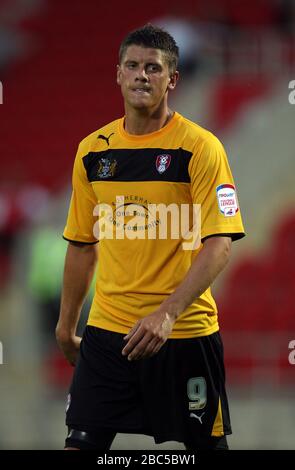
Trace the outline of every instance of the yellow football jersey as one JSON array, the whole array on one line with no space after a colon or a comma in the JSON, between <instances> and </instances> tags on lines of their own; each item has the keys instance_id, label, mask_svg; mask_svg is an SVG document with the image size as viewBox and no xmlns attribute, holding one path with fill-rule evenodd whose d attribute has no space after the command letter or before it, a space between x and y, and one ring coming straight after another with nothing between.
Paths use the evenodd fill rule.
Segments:
<instances>
[{"instance_id":1,"label":"yellow football jersey","mask_svg":"<svg viewBox=\"0 0 295 470\"><path fill-rule=\"evenodd\" d=\"M96 243L99 236L99 259L97 271L96 290L87 324L125 334L141 318L156 310L182 281L191 265L192 261L202 248L202 243L195 249L184 249L184 240L189 239L180 229L184 208L189 210L189 221L187 225L192 228L192 208L195 203L200 209L200 237L202 241L208 237L216 235L229 235L235 240L245 236L232 176L223 146L213 134L188 120L177 112L166 126L155 132L144 135L129 135L124 128L124 118L116 120L88 136L80 143L74 165L73 176L73 190L67 222L63 235L66 240L88 243ZM170 338L182 338L208 335L218 330L217 309L209 288L182 313L175 323ZM159 205L172 210L167 216L167 234L160 233L165 224L161 213L152 210ZM178 221L173 225L169 225L173 210Z\"/></svg>"}]
</instances>

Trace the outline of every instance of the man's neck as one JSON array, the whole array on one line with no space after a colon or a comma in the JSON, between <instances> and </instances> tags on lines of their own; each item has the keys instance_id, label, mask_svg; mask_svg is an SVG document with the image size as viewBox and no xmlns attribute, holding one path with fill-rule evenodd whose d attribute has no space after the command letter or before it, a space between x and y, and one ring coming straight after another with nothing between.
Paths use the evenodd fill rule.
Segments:
<instances>
[{"instance_id":1,"label":"man's neck","mask_svg":"<svg viewBox=\"0 0 295 470\"><path fill-rule=\"evenodd\" d=\"M173 112L167 107L166 109L160 112L158 111L153 114L148 114L148 113L133 111L126 111L125 123L124 124L126 132L130 134L137 135L142 135L151 133L159 130L163 127L170 121L173 116Z\"/></svg>"}]
</instances>

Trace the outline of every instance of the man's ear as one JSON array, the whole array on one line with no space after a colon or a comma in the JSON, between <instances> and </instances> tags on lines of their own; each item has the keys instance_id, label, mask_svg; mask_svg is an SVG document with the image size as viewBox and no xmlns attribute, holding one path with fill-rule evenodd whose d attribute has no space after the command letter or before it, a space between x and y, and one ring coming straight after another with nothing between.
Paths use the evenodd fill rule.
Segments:
<instances>
[{"instance_id":1,"label":"man's ear","mask_svg":"<svg viewBox=\"0 0 295 470\"><path fill-rule=\"evenodd\" d=\"M120 65L117 65L117 84L120 85L121 85L121 72L122 74L121 70Z\"/></svg>"},{"instance_id":2,"label":"man's ear","mask_svg":"<svg viewBox=\"0 0 295 470\"><path fill-rule=\"evenodd\" d=\"M179 78L179 71L175 71L174 73L170 75L170 79L168 84L168 88L169 90L173 90L175 88Z\"/></svg>"}]
</instances>

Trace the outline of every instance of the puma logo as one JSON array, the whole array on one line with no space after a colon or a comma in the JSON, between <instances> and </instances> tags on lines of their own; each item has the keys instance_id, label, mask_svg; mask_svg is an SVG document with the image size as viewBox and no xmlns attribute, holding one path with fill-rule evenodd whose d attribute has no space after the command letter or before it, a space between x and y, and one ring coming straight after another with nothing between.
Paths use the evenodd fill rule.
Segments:
<instances>
[{"instance_id":1,"label":"puma logo","mask_svg":"<svg viewBox=\"0 0 295 470\"><path fill-rule=\"evenodd\" d=\"M200 424L204 424L202 422L202 418L205 413L204 411L200 416L199 416L194 413L190 413L190 417L195 418L199 420Z\"/></svg>"},{"instance_id":2,"label":"puma logo","mask_svg":"<svg viewBox=\"0 0 295 470\"><path fill-rule=\"evenodd\" d=\"M107 137L103 135L102 134L98 135L97 139L101 139L106 141L108 146L109 146L109 140L112 135L114 135L114 133L112 133Z\"/></svg>"}]
</instances>

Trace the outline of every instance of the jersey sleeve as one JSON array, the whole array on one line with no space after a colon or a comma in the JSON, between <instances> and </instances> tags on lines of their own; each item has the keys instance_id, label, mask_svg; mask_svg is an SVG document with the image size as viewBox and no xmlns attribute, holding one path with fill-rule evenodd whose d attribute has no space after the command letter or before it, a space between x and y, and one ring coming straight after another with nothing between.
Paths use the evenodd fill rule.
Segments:
<instances>
[{"instance_id":1,"label":"jersey sleeve","mask_svg":"<svg viewBox=\"0 0 295 470\"><path fill-rule=\"evenodd\" d=\"M211 138L203 142L193 156L190 163L189 169L191 184L191 195L194 204L200 204L201 212L201 237L202 241L208 237L216 235L221 235L231 236L232 240L237 240L245 235L236 193L234 182L225 151L221 143L216 137L212 136Z\"/></svg>"},{"instance_id":2,"label":"jersey sleeve","mask_svg":"<svg viewBox=\"0 0 295 470\"><path fill-rule=\"evenodd\" d=\"M63 234L63 238L69 241L75 241L90 244L99 242L98 241L93 232L94 225L97 219L93 214L94 209L98 202L92 187L88 180L82 157L81 146L79 146L74 164L72 180L72 192L66 225Z\"/></svg>"}]
</instances>

